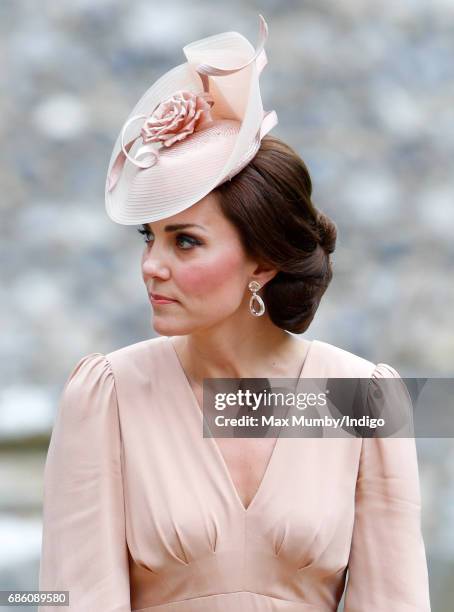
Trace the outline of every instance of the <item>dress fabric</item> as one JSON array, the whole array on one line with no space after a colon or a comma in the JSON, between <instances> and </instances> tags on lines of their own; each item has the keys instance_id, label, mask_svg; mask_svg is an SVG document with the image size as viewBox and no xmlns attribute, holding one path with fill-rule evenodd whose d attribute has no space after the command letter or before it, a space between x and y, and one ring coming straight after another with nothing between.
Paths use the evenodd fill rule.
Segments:
<instances>
[{"instance_id":1,"label":"dress fabric","mask_svg":"<svg viewBox=\"0 0 454 612\"><path fill-rule=\"evenodd\" d=\"M40 606L38 612L72 611L93 612L334 612L345 590L344 612L430 612L426 556L421 530L421 503L415 438L278 438L260 485L248 507L244 507L215 439L202 436L203 415L169 336L159 336L105 354L93 353L82 358L70 374L61 396L45 466L42 551L39 580L39 590L69 590L69 606ZM333 345L313 339L306 356L300 377L400 377L396 370L383 362L377 365Z\"/></svg>"}]
</instances>

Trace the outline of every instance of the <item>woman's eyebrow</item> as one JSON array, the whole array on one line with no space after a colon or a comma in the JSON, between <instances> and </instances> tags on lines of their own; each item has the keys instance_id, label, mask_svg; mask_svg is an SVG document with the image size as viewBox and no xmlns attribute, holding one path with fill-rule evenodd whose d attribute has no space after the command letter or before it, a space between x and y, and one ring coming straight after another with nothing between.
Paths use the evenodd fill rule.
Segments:
<instances>
[{"instance_id":1,"label":"woman's eyebrow","mask_svg":"<svg viewBox=\"0 0 454 612\"><path fill-rule=\"evenodd\" d=\"M166 225L164 229L165 232L170 232L188 228L193 227L197 227L205 231L207 229L203 226L198 224L184 223L179 223L181 224L176 224ZM149 223L145 224L144 224L147 229L151 230Z\"/></svg>"}]
</instances>

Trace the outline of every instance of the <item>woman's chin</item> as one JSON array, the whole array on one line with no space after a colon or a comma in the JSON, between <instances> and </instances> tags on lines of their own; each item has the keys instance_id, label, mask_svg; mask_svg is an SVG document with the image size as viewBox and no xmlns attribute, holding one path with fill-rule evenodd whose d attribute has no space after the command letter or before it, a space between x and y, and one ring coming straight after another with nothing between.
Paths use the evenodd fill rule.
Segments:
<instances>
[{"instance_id":1,"label":"woman's chin","mask_svg":"<svg viewBox=\"0 0 454 612\"><path fill-rule=\"evenodd\" d=\"M184 324L177 324L174 318L172 321L172 317L161 316L154 314L151 321L152 326L155 332L160 335L170 336L183 335L187 335L189 326L185 326Z\"/></svg>"}]
</instances>

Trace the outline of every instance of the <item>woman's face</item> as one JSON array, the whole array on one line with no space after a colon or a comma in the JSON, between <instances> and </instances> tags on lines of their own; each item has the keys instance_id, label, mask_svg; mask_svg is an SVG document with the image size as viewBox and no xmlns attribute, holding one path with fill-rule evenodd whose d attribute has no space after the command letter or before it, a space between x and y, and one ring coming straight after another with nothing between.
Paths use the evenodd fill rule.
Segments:
<instances>
[{"instance_id":1,"label":"woman's face","mask_svg":"<svg viewBox=\"0 0 454 612\"><path fill-rule=\"evenodd\" d=\"M153 326L160 335L184 335L210 327L231 318L248 316L248 302L251 294L247 286L258 264L247 258L235 228L223 215L215 194L211 193L188 209L165 219L145 224L142 229L146 243L142 258L142 273L148 294L158 294L174 299L171 303L152 303L153 313ZM260 281L260 274L253 277Z\"/></svg>"}]
</instances>

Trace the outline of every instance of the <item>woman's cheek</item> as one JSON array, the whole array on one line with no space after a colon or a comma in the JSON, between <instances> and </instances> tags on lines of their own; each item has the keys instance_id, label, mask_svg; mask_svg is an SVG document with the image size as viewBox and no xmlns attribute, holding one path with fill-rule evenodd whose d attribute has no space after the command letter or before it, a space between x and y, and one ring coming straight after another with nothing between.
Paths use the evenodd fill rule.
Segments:
<instances>
[{"instance_id":1,"label":"woman's cheek","mask_svg":"<svg viewBox=\"0 0 454 612\"><path fill-rule=\"evenodd\" d=\"M203 263L188 265L185 269L180 271L181 275L181 280L178 284L187 295L198 296L198 295L207 296L211 293L215 293L221 289L228 290L229 285L232 283L238 284L242 276L241 259L235 254L224 254Z\"/></svg>"}]
</instances>

